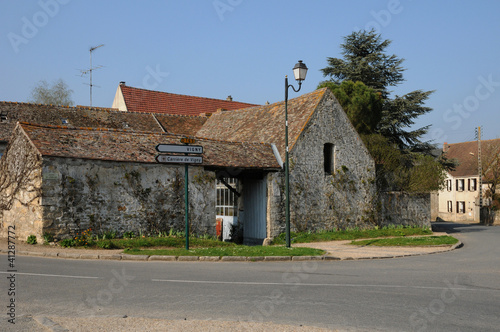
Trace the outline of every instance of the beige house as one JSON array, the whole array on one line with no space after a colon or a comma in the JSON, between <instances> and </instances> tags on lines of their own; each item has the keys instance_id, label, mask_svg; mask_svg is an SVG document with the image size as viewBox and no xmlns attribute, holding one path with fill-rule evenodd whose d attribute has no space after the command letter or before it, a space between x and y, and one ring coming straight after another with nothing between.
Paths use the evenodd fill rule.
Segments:
<instances>
[{"instance_id":1,"label":"beige house","mask_svg":"<svg viewBox=\"0 0 500 332\"><path fill-rule=\"evenodd\" d=\"M447 173L444 189L438 192L438 217L446 221L461 222L480 222L480 205L487 206L492 203L486 196L491 180L491 165L490 160L496 159L500 146L500 139L494 139L492 140L486 140L481 142L483 171L487 176L482 179L482 185L481 192L479 187L478 154L478 142L476 141L458 143L452 144L444 143L443 151L448 159L454 159L458 161L458 165L455 170ZM480 191L482 194L482 202L480 202Z\"/></svg>"}]
</instances>

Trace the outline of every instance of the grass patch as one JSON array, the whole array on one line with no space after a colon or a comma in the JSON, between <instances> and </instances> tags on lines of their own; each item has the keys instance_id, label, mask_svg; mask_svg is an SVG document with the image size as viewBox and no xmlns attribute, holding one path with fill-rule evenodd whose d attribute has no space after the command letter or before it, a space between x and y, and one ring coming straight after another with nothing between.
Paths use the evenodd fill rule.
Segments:
<instances>
[{"instance_id":1,"label":"grass patch","mask_svg":"<svg viewBox=\"0 0 500 332\"><path fill-rule=\"evenodd\" d=\"M181 237L172 237L169 236L165 237L155 237L133 238L112 239L100 240L95 241L90 247L108 249L124 249L152 247L158 247L181 248L185 247L185 238ZM190 237L189 241L190 243L190 247L204 247L208 248L217 247L232 247L236 245L233 243L225 242L208 239Z\"/></svg>"},{"instance_id":2,"label":"grass patch","mask_svg":"<svg viewBox=\"0 0 500 332\"><path fill-rule=\"evenodd\" d=\"M262 256L315 256L322 255L326 252L318 249L306 248L289 248L278 246L252 246L232 245L234 246L229 246L205 248L195 248L188 250L179 248L171 249L141 250L136 248L130 249L125 249L123 253L138 255L155 255L178 256L247 256L251 257Z\"/></svg>"},{"instance_id":3,"label":"grass patch","mask_svg":"<svg viewBox=\"0 0 500 332\"><path fill-rule=\"evenodd\" d=\"M421 235L432 235L432 230L420 227L385 227L381 229L351 229L334 231L304 232L297 233L295 232L291 232L291 243L305 243L344 240L353 240L365 238L390 237L401 237ZM274 239L273 244L285 244L285 233L281 233L278 237Z\"/></svg>"},{"instance_id":4,"label":"grass patch","mask_svg":"<svg viewBox=\"0 0 500 332\"><path fill-rule=\"evenodd\" d=\"M429 246L452 245L458 243L458 241L456 238L449 236L429 236L427 237L405 237L393 238L373 239L356 241L352 241L351 244L355 245L366 246Z\"/></svg>"}]
</instances>

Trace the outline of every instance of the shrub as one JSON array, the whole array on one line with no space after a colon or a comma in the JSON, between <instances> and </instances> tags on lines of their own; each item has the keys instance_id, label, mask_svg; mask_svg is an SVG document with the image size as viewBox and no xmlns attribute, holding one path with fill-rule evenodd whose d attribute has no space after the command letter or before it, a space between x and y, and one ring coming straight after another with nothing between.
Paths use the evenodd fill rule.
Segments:
<instances>
[{"instance_id":1,"label":"shrub","mask_svg":"<svg viewBox=\"0 0 500 332\"><path fill-rule=\"evenodd\" d=\"M132 231L126 231L128 232L124 232L123 235L124 238L133 238L135 237L135 233Z\"/></svg>"},{"instance_id":2,"label":"shrub","mask_svg":"<svg viewBox=\"0 0 500 332\"><path fill-rule=\"evenodd\" d=\"M29 235L27 239L27 243L32 245L37 244L37 239L35 235Z\"/></svg>"},{"instance_id":3,"label":"shrub","mask_svg":"<svg viewBox=\"0 0 500 332\"><path fill-rule=\"evenodd\" d=\"M53 235L47 232L44 232L43 236L44 240L44 244L47 244L54 241Z\"/></svg>"},{"instance_id":4,"label":"shrub","mask_svg":"<svg viewBox=\"0 0 500 332\"><path fill-rule=\"evenodd\" d=\"M62 247L71 247L75 246L75 241L72 239L64 239L60 241L59 244Z\"/></svg>"}]
</instances>

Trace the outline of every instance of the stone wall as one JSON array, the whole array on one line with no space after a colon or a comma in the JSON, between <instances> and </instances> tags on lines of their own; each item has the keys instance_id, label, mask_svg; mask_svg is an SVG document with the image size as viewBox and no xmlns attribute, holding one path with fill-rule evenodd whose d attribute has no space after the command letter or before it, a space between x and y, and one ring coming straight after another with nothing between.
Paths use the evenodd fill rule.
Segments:
<instances>
[{"instance_id":1,"label":"stone wall","mask_svg":"<svg viewBox=\"0 0 500 332\"><path fill-rule=\"evenodd\" d=\"M292 231L297 231L370 226L376 223L376 200L375 163L339 104L332 95L327 94L318 107L290 153L290 183L291 225ZM285 216L284 205L285 197L283 172L268 176L268 222L269 226L268 237L272 238L284 231ZM324 147L328 143L336 147L333 156L333 168L331 173L325 173L324 162L325 162Z\"/></svg>"},{"instance_id":2,"label":"stone wall","mask_svg":"<svg viewBox=\"0 0 500 332\"><path fill-rule=\"evenodd\" d=\"M20 240L25 241L29 235L36 235L39 241L42 239L43 229L43 212L39 202L41 191L42 180L41 173L41 157L24 135L16 135L16 137L10 144L7 152L0 161L0 237L4 238L8 237L9 226L14 227L16 240Z\"/></svg>"},{"instance_id":3,"label":"stone wall","mask_svg":"<svg viewBox=\"0 0 500 332\"><path fill-rule=\"evenodd\" d=\"M413 226L426 227L430 227L431 217L431 197L429 193L425 194L410 194L399 192L389 192L385 193L380 193L381 212L380 217L381 222L380 226L386 226L391 224L398 225Z\"/></svg>"},{"instance_id":4,"label":"stone wall","mask_svg":"<svg viewBox=\"0 0 500 332\"><path fill-rule=\"evenodd\" d=\"M500 214L498 210L490 209L487 207L482 207L480 211L480 221L482 224L489 225L500 225Z\"/></svg>"},{"instance_id":5,"label":"stone wall","mask_svg":"<svg viewBox=\"0 0 500 332\"><path fill-rule=\"evenodd\" d=\"M95 232L114 231L120 234L126 231L133 231L137 234L156 234L173 230L185 230L184 166L156 164L115 162L48 157L41 157L24 135L16 135L16 141L11 144L9 150L0 163L1 179L3 185L0 189L0 236L7 237L8 225L15 225L17 238L25 241L29 235L36 235L39 242L43 242L43 233L48 232L54 235L56 239L72 237L77 233L90 228ZM203 167L189 166L189 201L190 205L189 218L191 231L198 234L210 233L215 236L215 173L204 171Z\"/></svg>"},{"instance_id":6,"label":"stone wall","mask_svg":"<svg viewBox=\"0 0 500 332\"><path fill-rule=\"evenodd\" d=\"M41 203L44 209L45 230L61 237L89 228L96 232L109 230L119 232L132 231L136 233L157 234L161 232L167 232L171 229L184 230L185 221L184 186L184 166L170 166L158 164L123 163L56 158L48 158L43 165L43 192ZM212 172L206 172L200 167L189 167L190 185L189 192L191 232L206 233L215 234L215 193L214 188L215 178Z\"/></svg>"}]
</instances>

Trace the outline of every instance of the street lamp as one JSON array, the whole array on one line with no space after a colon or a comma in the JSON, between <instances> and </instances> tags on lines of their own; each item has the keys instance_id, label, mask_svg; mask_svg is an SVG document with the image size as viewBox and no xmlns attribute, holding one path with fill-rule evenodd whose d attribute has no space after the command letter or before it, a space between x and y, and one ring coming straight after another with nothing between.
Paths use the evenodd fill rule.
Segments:
<instances>
[{"instance_id":1,"label":"street lamp","mask_svg":"<svg viewBox=\"0 0 500 332\"><path fill-rule=\"evenodd\" d=\"M288 88L291 87L295 92L299 92L301 88L302 81L305 80L308 68L300 59L297 64L293 67L294 76L297 81L299 86L297 90L292 86L288 84L288 78L289 77L285 76L285 144L286 148L285 169L285 184L286 206L286 247L291 248L290 233L290 205L289 182L289 156L288 133L288 113L287 109L288 99Z\"/></svg>"}]
</instances>

